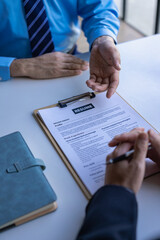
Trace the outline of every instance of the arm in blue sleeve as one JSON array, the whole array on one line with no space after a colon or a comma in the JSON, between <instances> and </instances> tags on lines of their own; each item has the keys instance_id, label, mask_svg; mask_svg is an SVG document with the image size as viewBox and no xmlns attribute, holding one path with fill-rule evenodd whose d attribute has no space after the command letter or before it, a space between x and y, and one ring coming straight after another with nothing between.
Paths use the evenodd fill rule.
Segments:
<instances>
[{"instance_id":1,"label":"arm in blue sleeve","mask_svg":"<svg viewBox=\"0 0 160 240\"><path fill-rule=\"evenodd\" d=\"M110 185L103 187L98 191L93 197L89 203L86 209L86 216L80 231L78 235L77 240L104 240L108 239L117 240L136 240L137 211L137 204L135 194L123 187L114 185Z\"/></svg>"},{"instance_id":2,"label":"arm in blue sleeve","mask_svg":"<svg viewBox=\"0 0 160 240\"><path fill-rule=\"evenodd\" d=\"M89 0L91 1L83 0L79 0L78 3L78 15L82 17L83 18L82 25L82 30L84 31L91 48L91 46L95 39L103 35L110 36L114 39L115 43L117 40L117 36L119 28L118 10L113 0Z\"/></svg>"},{"instance_id":3,"label":"arm in blue sleeve","mask_svg":"<svg viewBox=\"0 0 160 240\"><path fill-rule=\"evenodd\" d=\"M6 81L10 79L10 66L12 62L15 58L7 57L0 57L0 81Z\"/></svg>"}]
</instances>

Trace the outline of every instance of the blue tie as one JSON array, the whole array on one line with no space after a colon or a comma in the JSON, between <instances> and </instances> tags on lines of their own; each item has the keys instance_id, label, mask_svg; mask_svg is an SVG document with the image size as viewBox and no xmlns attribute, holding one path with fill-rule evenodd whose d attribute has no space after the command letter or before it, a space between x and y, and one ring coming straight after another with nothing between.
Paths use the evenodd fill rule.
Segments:
<instances>
[{"instance_id":1,"label":"blue tie","mask_svg":"<svg viewBox=\"0 0 160 240\"><path fill-rule=\"evenodd\" d=\"M24 10L25 8L26 19L28 30L31 47L33 57L39 56L46 53L53 52L54 50L54 46L52 38L48 21L43 0L23 0Z\"/></svg>"}]
</instances>

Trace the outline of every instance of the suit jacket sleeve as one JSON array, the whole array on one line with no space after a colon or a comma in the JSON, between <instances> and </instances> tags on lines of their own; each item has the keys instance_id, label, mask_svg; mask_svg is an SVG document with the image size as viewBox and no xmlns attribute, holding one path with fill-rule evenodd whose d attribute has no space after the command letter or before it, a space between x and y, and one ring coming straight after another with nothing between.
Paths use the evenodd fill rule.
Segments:
<instances>
[{"instance_id":1,"label":"suit jacket sleeve","mask_svg":"<svg viewBox=\"0 0 160 240\"><path fill-rule=\"evenodd\" d=\"M78 235L77 240L127 240L132 240L136 239L137 210L137 204L136 199L134 193L121 186L108 185L103 187L99 190L95 194L90 201L86 209L86 216L80 231Z\"/></svg>"}]
</instances>

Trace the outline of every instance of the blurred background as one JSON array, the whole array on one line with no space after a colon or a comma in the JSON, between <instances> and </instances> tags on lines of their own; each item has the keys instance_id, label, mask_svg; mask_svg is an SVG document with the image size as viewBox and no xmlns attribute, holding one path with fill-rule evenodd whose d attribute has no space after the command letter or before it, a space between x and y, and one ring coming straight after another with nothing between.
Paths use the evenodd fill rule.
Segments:
<instances>
[{"instance_id":1,"label":"blurred background","mask_svg":"<svg viewBox=\"0 0 160 240\"><path fill-rule=\"evenodd\" d=\"M121 23L119 32L118 37L118 43L133 40L158 33L160 33L160 0L115 0L115 4L116 3L119 10L119 14L120 22ZM89 51L89 46L83 33L82 31L79 39L78 42L78 50L81 52L85 52Z\"/></svg>"}]
</instances>

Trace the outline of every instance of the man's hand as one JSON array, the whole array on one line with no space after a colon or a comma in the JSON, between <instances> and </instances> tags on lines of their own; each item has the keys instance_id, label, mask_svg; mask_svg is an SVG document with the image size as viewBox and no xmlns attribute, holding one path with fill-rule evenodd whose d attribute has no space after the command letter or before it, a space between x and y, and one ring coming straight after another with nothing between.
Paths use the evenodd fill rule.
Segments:
<instances>
[{"instance_id":1,"label":"man's hand","mask_svg":"<svg viewBox=\"0 0 160 240\"><path fill-rule=\"evenodd\" d=\"M92 47L90 59L90 79L86 82L88 87L89 87L94 91L100 92L108 90L107 91L107 98L110 98L114 93L119 83L119 72L121 68L120 63L120 55L116 47L112 38L108 36L103 36L96 39L93 44Z\"/></svg>"},{"instance_id":2,"label":"man's hand","mask_svg":"<svg viewBox=\"0 0 160 240\"><path fill-rule=\"evenodd\" d=\"M147 153L148 145L148 134L144 132L139 132L139 134L137 134L136 140L134 145L134 149L135 151L133 156L132 159L128 160L124 160L113 164L107 165L106 171L105 184L110 184L123 186L131 190L135 193L137 193L141 186L144 177L145 169L145 158ZM107 161L112 158L114 158L118 156L123 154L131 149L131 146L134 144L131 142L124 142L120 144L119 144L112 153L107 156ZM131 136L133 133L132 131Z\"/></svg>"},{"instance_id":3,"label":"man's hand","mask_svg":"<svg viewBox=\"0 0 160 240\"><path fill-rule=\"evenodd\" d=\"M109 142L109 146L112 147L114 147L120 144L120 143L124 143L126 142L130 143L130 147L133 147L137 138L140 133L144 132L144 128L138 127L139 128L135 128L129 132L125 132L119 135L117 135Z\"/></svg>"},{"instance_id":4,"label":"man's hand","mask_svg":"<svg viewBox=\"0 0 160 240\"><path fill-rule=\"evenodd\" d=\"M121 144L126 142L130 143L130 147L132 147L134 145L138 135L145 130L143 129L145 128L136 128L132 130L132 131L121 134L116 136L109 142L109 146L112 147L118 146L121 142ZM148 132L149 142L151 143L152 147L152 149L148 151L147 156L149 158L155 162L160 168L160 134L157 133L152 130L149 130Z\"/></svg>"},{"instance_id":5,"label":"man's hand","mask_svg":"<svg viewBox=\"0 0 160 240\"><path fill-rule=\"evenodd\" d=\"M151 159L160 167L160 135L153 131L154 130L150 130L148 131L149 139L149 140L152 146L152 148L148 153L148 157Z\"/></svg>"},{"instance_id":6,"label":"man's hand","mask_svg":"<svg viewBox=\"0 0 160 240\"><path fill-rule=\"evenodd\" d=\"M34 58L20 59L15 59L12 63L10 67L11 78L12 77L27 77L35 79L46 79L63 77L68 76L80 75L83 71L88 69L88 62L87 62L69 54L64 53L60 52L54 52L52 53L48 53Z\"/></svg>"}]
</instances>

